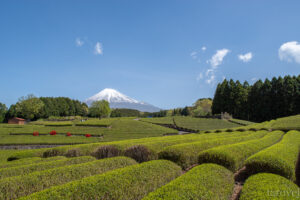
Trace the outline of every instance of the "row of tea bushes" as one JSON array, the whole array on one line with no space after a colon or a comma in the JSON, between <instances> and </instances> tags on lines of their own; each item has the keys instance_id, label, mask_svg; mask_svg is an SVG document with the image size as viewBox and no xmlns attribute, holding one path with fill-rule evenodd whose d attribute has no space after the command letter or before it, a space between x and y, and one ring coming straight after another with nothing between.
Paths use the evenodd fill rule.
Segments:
<instances>
[{"instance_id":1,"label":"row of tea bushes","mask_svg":"<svg viewBox=\"0 0 300 200\"><path fill-rule=\"evenodd\" d=\"M0 165L0 171L2 167L3 168L15 167L30 164L45 162L48 162L58 160L65 159L65 157L63 156L57 156L55 157L47 158L35 157L27 158L11 161L7 163L4 164L4 163Z\"/></svg>"},{"instance_id":2,"label":"row of tea bushes","mask_svg":"<svg viewBox=\"0 0 300 200\"><path fill-rule=\"evenodd\" d=\"M231 195L234 186L234 182L233 173L227 169L221 166L214 164L203 164L192 169L185 174L174 180L162 187L153 192L148 194L143 200L157 200L161 199L166 200L192 200L204 200L202 199L211 200L221 200L229 199Z\"/></svg>"},{"instance_id":3,"label":"row of tea bushes","mask_svg":"<svg viewBox=\"0 0 300 200\"><path fill-rule=\"evenodd\" d=\"M79 180L85 177L103 173L113 169L122 168L127 166L137 164L133 159L124 157L114 157L116 158L111 158L99 160L94 161L85 163L61 167L56 168L32 173L25 175L6 178L0 180L0 200L11 200L15 199L32 194L32 193L44 190L52 186L55 186L67 183L71 181Z\"/></svg>"},{"instance_id":4,"label":"row of tea bushes","mask_svg":"<svg viewBox=\"0 0 300 200\"><path fill-rule=\"evenodd\" d=\"M70 199L74 200L91 199L107 199L137 200L141 199L150 192L164 185L177 177L181 174L181 168L172 162L164 160L155 160L136 165L131 166L94 176L75 181L59 186L52 187L48 189L20 199L25 200L34 200L38 199L43 200L49 199L53 200Z\"/></svg>"},{"instance_id":5,"label":"row of tea bushes","mask_svg":"<svg viewBox=\"0 0 300 200\"><path fill-rule=\"evenodd\" d=\"M158 159L160 152L169 147L169 146L180 145L180 144L187 145L191 144L191 142L198 141L210 141L219 138L238 137L236 136L242 137L242 136L250 134L251 133L242 133L240 132L228 133L224 132L226 133L212 134L202 134L200 138L198 137L193 139L185 136L177 139L174 139L170 138L169 140L165 141L156 141L143 143L139 145L130 146L130 147L124 150L124 155L130 157L131 157L141 162L157 159Z\"/></svg>"},{"instance_id":6,"label":"row of tea bushes","mask_svg":"<svg viewBox=\"0 0 300 200\"><path fill-rule=\"evenodd\" d=\"M295 166L297 161L300 141L300 132L296 131L289 131L283 138L280 142L274 145L255 154L247 159L245 163L246 168L248 175L257 173L264 172L272 173L280 175L292 180L295 181Z\"/></svg>"},{"instance_id":7,"label":"row of tea bushes","mask_svg":"<svg viewBox=\"0 0 300 200\"><path fill-rule=\"evenodd\" d=\"M173 145L176 144L191 142L199 140L206 138L212 138L216 136L228 135L231 133L215 133L211 134L196 134L182 135L170 136L156 137L136 139L126 140L111 142L107 142L87 144L76 145L68 146L64 146L52 148L42 149L24 150L16 152L15 154L11 155L9 159L18 159L32 157L43 157L43 154L48 151L54 151L57 153L52 156L66 155L69 150L76 149L80 152L80 155L90 155L98 148L105 146L112 145L119 149L119 150L123 150L131 146L146 143L151 143L158 142L160 143L165 142L166 144L172 142Z\"/></svg>"},{"instance_id":8,"label":"row of tea bushes","mask_svg":"<svg viewBox=\"0 0 300 200\"><path fill-rule=\"evenodd\" d=\"M260 173L255 175L254 175L247 179L244 185L241 193L240 200L294 200L299 199L299 187L291 181L281 176L273 174L267 173Z\"/></svg>"},{"instance_id":9,"label":"row of tea bushes","mask_svg":"<svg viewBox=\"0 0 300 200\"><path fill-rule=\"evenodd\" d=\"M75 164L85 163L86 162L90 162L96 160L94 157L88 156L84 156L80 157L70 158L69 159L65 157L65 159L57 160L46 162L39 163L33 164L24 165L15 167L7 168L0 169L0 179L13 176L17 176L26 174L38 171L41 171L58 167L60 167Z\"/></svg>"},{"instance_id":10,"label":"row of tea bushes","mask_svg":"<svg viewBox=\"0 0 300 200\"><path fill-rule=\"evenodd\" d=\"M164 149L159 154L159 158L170 160L176 163L185 169L198 162L198 154L203 151L214 147L227 144L231 144L240 142L253 139L257 139L262 137L266 135L268 133L265 131L261 131L259 132L243 132L245 133L238 132L234 132L230 134L229 133L227 137L219 137L216 139L212 138L209 140L203 140L191 143L187 143L176 145L171 146Z\"/></svg>"},{"instance_id":11,"label":"row of tea bushes","mask_svg":"<svg viewBox=\"0 0 300 200\"><path fill-rule=\"evenodd\" d=\"M250 156L260 151L265 148L270 146L274 144L280 140L284 133L280 131L274 131L267 134L267 135L260 139L251 140L235 144L221 146L209 149L204 151L199 154L198 161L199 164L204 163L215 163L224 166L234 172L239 169L243 166L246 159Z\"/></svg>"}]
</instances>

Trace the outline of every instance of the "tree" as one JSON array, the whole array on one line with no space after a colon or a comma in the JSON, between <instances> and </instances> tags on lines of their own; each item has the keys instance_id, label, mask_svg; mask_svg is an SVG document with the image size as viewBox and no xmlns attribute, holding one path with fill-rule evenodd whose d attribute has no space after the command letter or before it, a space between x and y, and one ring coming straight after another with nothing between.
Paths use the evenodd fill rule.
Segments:
<instances>
[{"instance_id":1,"label":"tree","mask_svg":"<svg viewBox=\"0 0 300 200\"><path fill-rule=\"evenodd\" d=\"M0 122L1 124L4 120L7 112L7 108L5 104L0 103Z\"/></svg>"},{"instance_id":2,"label":"tree","mask_svg":"<svg viewBox=\"0 0 300 200\"><path fill-rule=\"evenodd\" d=\"M16 112L19 116L17 117L22 117L29 120L36 119L40 117L40 114L44 106L44 103L38 98L31 94L25 97L21 97L17 103L15 108Z\"/></svg>"},{"instance_id":3,"label":"tree","mask_svg":"<svg viewBox=\"0 0 300 200\"><path fill-rule=\"evenodd\" d=\"M181 111L181 115L185 116L189 116L190 115L190 111L188 107L184 107Z\"/></svg>"},{"instance_id":4,"label":"tree","mask_svg":"<svg viewBox=\"0 0 300 200\"><path fill-rule=\"evenodd\" d=\"M90 107L89 110L89 115L92 117L98 117L100 118L109 117L109 116L111 112L111 110L109 106L109 102L105 100L100 100L102 101L94 101Z\"/></svg>"}]
</instances>

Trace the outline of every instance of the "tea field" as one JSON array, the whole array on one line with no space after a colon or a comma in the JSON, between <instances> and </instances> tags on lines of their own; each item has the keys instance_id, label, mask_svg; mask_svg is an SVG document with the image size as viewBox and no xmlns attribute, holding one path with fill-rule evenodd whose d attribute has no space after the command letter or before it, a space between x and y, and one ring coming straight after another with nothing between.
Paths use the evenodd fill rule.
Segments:
<instances>
[{"instance_id":1,"label":"tea field","mask_svg":"<svg viewBox=\"0 0 300 200\"><path fill-rule=\"evenodd\" d=\"M300 162L298 158L300 142L300 133L297 128L300 123L299 115L258 124L252 124L236 127L225 121L226 126L217 125L210 130L204 130L197 133L182 135L162 136L164 131L175 130L156 125L160 121L162 125L174 120L166 118L161 119L157 118L135 120L131 119L118 119L111 122L111 132L115 124L119 134L126 134L125 128L121 131L121 127L126 127L133 132L148 127L159 127L160 133L152 134L153 129L146 130L144 137L133 137L127 140L120 137L116 140L105 141L28 150L0 150L0 199L6 200L11 199L33 200L40 199L73 199L136 200L142 199L147 200L182 200L222 200L235 199L248 200L299 199L299 188L296 183L300 183ZM109 127L95 127L95 122L90 126L67 126L72 129L81 128L109 129ZM184 124L190 124L200 119L177 118ZM46 134L50 129L44 125L29 125L28 126L41 126L40 132ZM29 137L67 137L62 135L36 136ZM196 124L188 126L198 128ZM206 121L208 125L210 127L210 121ZM109 131L105 134L114 134ZM79 130L76 134L82 134Z\"/></svg>"}]
</instances>

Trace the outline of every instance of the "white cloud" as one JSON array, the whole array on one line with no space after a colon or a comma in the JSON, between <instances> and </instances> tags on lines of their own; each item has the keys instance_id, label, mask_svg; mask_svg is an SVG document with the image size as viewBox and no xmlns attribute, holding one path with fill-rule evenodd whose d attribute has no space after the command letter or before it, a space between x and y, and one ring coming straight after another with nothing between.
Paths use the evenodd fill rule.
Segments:
<instances>
[{"instance_id":1,"label":"white cloud","mask_svg":"<svg viewBox=\"0 0 300 200\"><path fill-rule=\"evenodd\" d=\"M227 49L220 49L222 50L217 50L216 54L214 54L210 60L208 62L211 64L212 68L216 68L218 65L222 64L224 58L230 51Z\"/></svg>"},{"instance_id":2,"label":"white cloud","mask_svg":"<svg viewBox=\"0 0 300 200\"><path fill-rule=\"evenodd\" d=\"M75 42L76 46L80 47L84 45L84 40L83 42L80 38L76 38Z\"/></svg>"},{"instance_id":3,"label":"white cloud","mask_svg":"<svg viewBox=\"0 0 300 200\"><path fill-rule=\"evenodd\" d=\"M198 78L197 76L197 81L201 80L202 78L203 80L203 73L199 73Z\"/></svg>"},{"instance_id":4,"label":"white cloud","mask_svg":"<svg viewBox=\"0 0 300 200\"><path fill-rule=\"evenodd\" d=\"M212 73L206 81L207 84L214 85L216 76L215 76L214 72L213 75Z\"/></svg>"},{"instance_id":5,"label":"white cloud","mask_svg":"<svg viewBox=\"0 0 300 200\"><path fill-rule=\"evenodd\" d=\"M255 77L250 80L253 81L253 82L257 80L257 78Z\"/></svg>"},{"instance_id":6,"label":"white cloud","mask_svg":"<svg viewBox=\"0 0 300 200\"><path fill-rule=\"evenodd\" d=\"M295 61L295 62L300 64L300 44L296 41L292 41L290 42L289 42L282 44L278 51L280 60L291 62Z\"/></svg>"},{"instance_id":7,"label":"white cloud","mask_svg":"<svg viewBox=\"0 0 300 200\"><path fill-rule=\"evenodd\" d=\"M190 55L193 59L197 59L197 53L198 52L194 51L193 52L192 51Z\"/></svg>"},{"instance_id":8,"label":"white cloud","mask_svg":"<svg viewBox=\"0 0 300 200\"><path fill-rule=\"evenodd\" d=\"M94 48L94 54L98 55L102 55L103 53L103 48L101 43L97 42Z\"/></svg>"},{"instance_id":9,"label":"white cloud","mask_svg":"<svg viewBox=\"0 0 300 200\"><path fill-rule=\"evenodd\" d=\"M252 57L253 57L252 52L247 52L249 53L243 54L238 55L239 60L241 60L243 62L247 62L251 61Z\"/></svg>"},{"instance_id":10,"label":"white cloud","mask_svg":"<svg viewBox=\"0 0 300 200\"><path fill-rule=\"evenodd\" d=\"M203 52L204 51L207 49L206 46L204 46L201 48Z\"/></svg>"}]
</instances>

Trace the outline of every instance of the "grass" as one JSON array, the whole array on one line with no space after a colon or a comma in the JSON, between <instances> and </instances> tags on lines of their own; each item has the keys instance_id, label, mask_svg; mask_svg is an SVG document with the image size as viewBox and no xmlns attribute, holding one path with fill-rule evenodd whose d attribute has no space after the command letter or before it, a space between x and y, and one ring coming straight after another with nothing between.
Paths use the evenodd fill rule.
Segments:
<instances>
[{"instance_id":1,"label":"grass","mask_svg":"<svg viewBox=\"0 0 300 200\"><path fill-rule=\"evenodd\" d=\"M147 195L143 200L173 200L177 199L184 200L226 200L230 198L234 185L233 173L225 168L221 166L213 164L203 164L192 169L185 174L167 184L166 185Z\"/></svg>"},{"instance_id":2,"label":"grass","mask_svg":"<svg viewBox=\"0 0 300 200\"><path fill-rule=\"evenodd\" d=\"M26 174L38 171L41 171L58 167L60 167L75 164L79 164L81 163L94 161L96 159L93 157L88 156L84 156L82 157L70 158L51 160L51 158L49 162L36 163L19 166L7 168L0 169L0 179L1 179L13 176L17 176Z\"/></svg>"},{"instance_id":3,"label":"grass","mask_svg":"<svg viewBox=\"0 0 300 200\"><path fill-rule=\"evenodd\" d=\"M300 141L300 132L296 131L289 131L283 138L280 142L272 146L257 153L250 157L246 160L245 165L249 175L257 173L264 172L272 173L280 175L292 180L295 181L295 166L297 161Z\"/></svg>"},{"instance_id":4,"label":"grass","mask_svg":"<svg viewBox=\"0 0 300 200\"><path fill-rule=\"evenodd\" d=\"M63 185L52 187L51 188L34 194L24 198L22 198L23 200L48 199L54 200L67 199L79 200L84 199L107 199L138 200L143 198L144 196L167 183L180 175L181 171L180 167L170 161L160 160L156 160L137 165L130 166L102 174L86 178Z\"/></svg>"},{"instance_id":5,"label":"grass","mask_svg":"<svg viewBox=\"0 0 300 200\"><path fill-rule=\"evenodd\" d=\"M105 127L83 126L59 126L29 125L16 125L0 124L0 145L25 144L71 144L90 143L112 141L149 137L161 136L168 133L175 133L179 132L176 130L148 123L134 120L130 118L116 118L111 119L106 119L112 121L110 128ZM103 136L104 137L95 137L87 138L83 135L88 134ZM50 136L49 133L53 130L57 131L58 134L54 136ZM32 136L33 131L38 131L40 134L40 136ZM65 136L67 132L70 132L73 136L69 137ZM23 134L21 135L10 135L12 134ZM52 122L46 122L49 123L54 123ZM74 136L76 135L81 135L79 136ZM91 120L85 121L87 122Z\"/></svg>"},{"instance_id":6,"label":"grass","mask_svg":"<svg viewBox=\"0 0 300 200\"><path fill-rule=\"evenodd\" d=\"M198 159L199 164L206 163L215 163L223 166L234 172L239 169L243 166L246 159L250 156L262 150L263 149L272 145L279 141L283 134L283 132L279 131L275 131L269 133L261 139L256 139L243 142L235 144L225 145L206 150L200 153Z\"/></svg>"},{"instance_id":7,"label":"grass","mask_svg":"<svg viewBox=\"0 0 300 200\"><path fill-rule=\"evenodd\" d=\"M170 160L176 163L185 169L198 162L198 157L199 153L210 148L216 147L222 145L236 143L248 140L260 138L266 135L267 131L262 131L258 132L236 132L223 134L219 133L220 135L218 138L217 136L207 139L209 140L204 140L188 143L179 144L164 148L159 154L159 158L164 159Z\"/></svg>"},{"instance_id":8,"label":"grass","mask_svg":"<svg viewBox=\"0 0 300 200\"><path fill-rule=\"evenodd\" d=\"M298 186L289 180L281 176L273 174L267 173L261 173L252 176L248 179L246 181L244 185L241 193L240 200L275 200L273 199L280 200L294 200L299 199L299 190Z\"/></svg>"},{"instance_id":9,"label":"grass","mask_svg":"<svg viewBox=\"0 0 300 200\"><path fill-rule=\"evenodd\" d=\"M176 125L181 128L189 129L197 131L204 131L214 129L220 129L231 128L241 126L237 124L229 122L229 121L219 119L199 118L180 116L176 116L172 117L167 117L147 118L142 118L141 121L142 121L159 124L165 124L174 125L173 118L174 120Z\"/></svg>"},{"instance_id":10,"label":"grass","mask_svg":"<svg viewBox=\"0 0 300 200\"><path fill-rule=\"evenodd\" d=\"M231 128L240 126L240 125L226 121L227 120L216 119L198 118L179 116L175 116L174 119L177 126L180 127L195 130L200 131L204 131L214 129L220 129Z\"/></svg>"},{"instance_id":11,"label":"grass","mask_svg":"<svg viewBox=\"0 0 300 200\"><path fill-rule=\"evenodd\" d=\"M231 119L227 121L235 123L245 126L253 124L256 124L253 122L247 121L245 120L235 119Z\"/></svg>"},{"instance_id":12,"label":"grass","mask_svg":"<svg viewBox=\"0 0 300 200\"><path fill-rule=\"evenodd\" d=\"M117 120L119 120L119 118L105 118L101 119L90 119L83 122L79 122L74 125L79 126L94 126L105 127L109 127L112 123L113 122Z\"/></svg>"},{"instance_id":13,"label":"grass","mask_svg":"<svg viewBox=\"0 0 300 200\"><path fill-rule=\"evenodd\" d=\"M139 120L146 122L154 123L159 124L163 124L174 125L173 118L174 117L156 117L152 118L142 118Z\"/></svg>"},{"instance_id":14,"label":"grass","mask_svg":"<svg viewBox=\"0 0 300 200\"><path fill-rule=\"evenodd\" d=\"M137 163L135 161L129 158L120 157L111 158L105 159L79 164L61 167L42 171L31 173L26 175L11 177L3 179L0 179L0 200L10 200L19 198L25 196L29 195L35 192L41 191L52 186L55 186L67 183L68 182L81 179L90 176L103 173L113 169L122 168L126 166L132 165Z\"/></svg>"}]
</instances>

